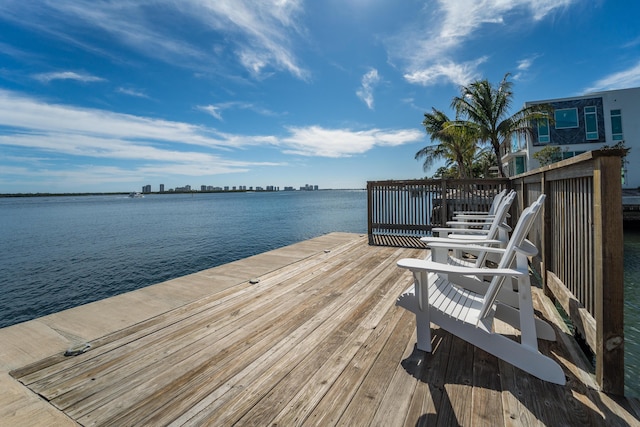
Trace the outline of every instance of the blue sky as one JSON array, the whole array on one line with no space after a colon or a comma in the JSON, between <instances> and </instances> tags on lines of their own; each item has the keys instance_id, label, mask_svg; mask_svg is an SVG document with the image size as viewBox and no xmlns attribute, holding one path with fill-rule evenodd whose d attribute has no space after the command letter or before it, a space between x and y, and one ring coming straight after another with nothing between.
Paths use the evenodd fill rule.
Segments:
<instances>
[{"instance_id":1,"label":"blue sky","mask_svg":"<svg viewBox=\"0 0 640 427\"><path fill-rule=\"evenodd\" d=\"M421 125L424 113L434 107L450 112L450 102L461 86L483 77L497 84L507 72L513 74L515 111L526 101L572 96L597 91L640 86L640 3L635 0L323 0L153 0L98 1L94 0L1 0L0 15L0 193L34 192L139 191L142 185L164 186L301 186L314 183L323 188L365 188L367 180L420 178L426 175L414 154L430 142Z\"/></svg>"}]
</instances>

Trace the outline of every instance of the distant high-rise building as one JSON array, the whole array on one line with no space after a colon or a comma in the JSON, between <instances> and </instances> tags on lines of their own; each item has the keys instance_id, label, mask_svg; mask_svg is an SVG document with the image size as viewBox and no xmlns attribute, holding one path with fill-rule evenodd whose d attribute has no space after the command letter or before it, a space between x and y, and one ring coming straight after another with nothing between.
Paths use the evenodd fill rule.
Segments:
<instances>
[{"instance_id":1,"label":"distant high-rise building","mask_svg":"<svg viewBox=\"0 0 640 427\"><path fill-rule=\"evenodd\" d=\"M160 193L163 193L165 191L165 187L164 184L160 184L160 188L159 186L160 190L159 189Z\"/></svg>"}]
</instances>

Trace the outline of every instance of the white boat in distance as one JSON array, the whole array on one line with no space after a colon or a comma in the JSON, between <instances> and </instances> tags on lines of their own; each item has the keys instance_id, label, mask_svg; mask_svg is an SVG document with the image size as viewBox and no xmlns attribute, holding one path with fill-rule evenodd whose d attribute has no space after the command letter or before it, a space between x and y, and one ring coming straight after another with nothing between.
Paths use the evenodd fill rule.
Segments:
<instances>
[{"instance_id":1,"label":"white boat in distance","mask_svg":"<svg viewBox=\"0 0 640 427\"><path fill-rule=\"evenodd\" d=\"M138 192L132 192L127 196L130 198L143 198L144 196L144 195Z\"/></svg>"}]
</instances>

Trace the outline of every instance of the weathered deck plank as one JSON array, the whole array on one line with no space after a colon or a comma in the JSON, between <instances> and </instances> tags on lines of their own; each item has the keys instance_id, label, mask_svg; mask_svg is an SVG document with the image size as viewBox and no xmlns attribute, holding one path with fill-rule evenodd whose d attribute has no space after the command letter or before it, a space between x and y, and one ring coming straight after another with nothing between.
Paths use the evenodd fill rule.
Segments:
<instances>
[{"instance_id":1,"label":"weathered deck plank","mask_svg":"<svg viewBox=\"0 0 640 427\"><path fill-rule=\"evenodd\" d=\"M194 283L205 283L213 292L91 341L92 349L71 359L58 353L12 371L12 375L81 425L349 425L415 426L420 425L512 425L579 424L640 425L628 400L612 398L595 390L592 371L577 354L570 337L561 334L558 343L539 343L543 352L555 358L565 367L568 383L563 387L543 382L435 327L432 335L433 353L426 353L415 349L414 315L395 306L396 297L409 285L412 276L394 265L399 258L425 255L421 249L369 246L364 235L346 239L343 234L329 252L322 243L296 258L291 248L283 248L284 258L291 261L270 269L267 258L260 258L256 284L250 284L246 275L222 268L224 285L215 285L215 270L192 275ZM551 308L538 291L534 295L542 317L552 317ZM240 278L232 285L228 281L234 274ZM178 286L186 286L185 278L181 278ZM238 262L250 268L250 262ZM508 330L516 338L518 331ZM557 332L565 335L559 324Z\"/></svg>"}]
</instances>

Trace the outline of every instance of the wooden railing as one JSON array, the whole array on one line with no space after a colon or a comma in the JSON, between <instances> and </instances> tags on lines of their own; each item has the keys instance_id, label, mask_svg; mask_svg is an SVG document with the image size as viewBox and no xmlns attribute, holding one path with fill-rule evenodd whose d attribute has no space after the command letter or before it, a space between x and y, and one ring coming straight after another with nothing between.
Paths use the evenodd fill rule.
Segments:
<instances>
[{"instance_id":1,"label":"wooden railing","mask_svg":"<svg viewBox=\"0 0 640 427\"><path fill-rule=\"evenodd\" d=\"M450 180L442 179L367 182L368 198L368 233L371 244L375 241L376 236L396 236L417 237L429 234L432 228L442 226L451 218L455 210L488 210L494 195L509 185L509 179L475 180Z\"/></svg>"},{"instance_id":2,"label":"wooden railing","mask_svg":"<svg viewBox=\"0 0 640 427\"><path fill-rule=\"evenodd\" d=\"M621 165L622 150L599 150L586 153L513 178L512 185L518 192L519 210L530 203L543 191L547 196L543 215L529 237L541 251L531 264L542 276L545 293L557 301L568 315L572 323L594 353L596 362L596 379L603 391L624 395L624 285Z\"/></svg>"},{"instance_id":3,"label":"wooden railing","mask_svg":"<svg viewBox=\"0 0 640 427\"><path fill-rule=\"evenodd\" d=\"M370 243L375 243L379 235L425 236L433 227L441 226L454 210L472 210L487 208L494 194L506 187L515 189L519 194L512 210L512 220L516 221L523 208L533 202L543 191L547 196L542 215L532 229L528 238L539 248L539 255L532 260L532 268L541 275L545 294L560 304L595 355L596 365L596 379L603 391L624 395L624 314L623 232L621 175L621 159L624 150L599 150L586 153L509 179L497 180L428 180L368 182L368 230Z\"/></svg>"}]
</instances>

